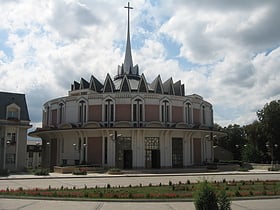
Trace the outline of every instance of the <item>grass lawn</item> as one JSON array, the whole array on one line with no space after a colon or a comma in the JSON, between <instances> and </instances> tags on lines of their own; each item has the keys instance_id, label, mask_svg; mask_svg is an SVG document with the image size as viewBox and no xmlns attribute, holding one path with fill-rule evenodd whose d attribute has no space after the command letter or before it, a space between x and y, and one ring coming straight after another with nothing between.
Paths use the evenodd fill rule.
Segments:
<instances>
[{"instance_id":1,"label":"grass lawn","mask_svg":"<svg viewBox=\"0 0 280 210\"><path fill-rule=\"evenodd\" d=\"M62 187L58 189L50 187L47 189L24 189L20 188L16 189L10 189L0 190L0 195L19 196L27 196L50 197L64 197L96 199L110 199L114 198L121 199L157 199L162 198L166 199L183 198L192 198L197 188L197 183L191 183L188 181L185 183L172 183L170 180L169 185L156 185L141 186L143 185L124 187L111 187L109 184L103 188L99 187L91 188L85 187L81 189L71 188L72 189ZM221 182L211 182L216 191L225 190L227 195L230 197L240 197L265 196L280 195L280 181L275 181L271 180L267 181L228 181L224 180Z\"/></svg>"}]
</instances>

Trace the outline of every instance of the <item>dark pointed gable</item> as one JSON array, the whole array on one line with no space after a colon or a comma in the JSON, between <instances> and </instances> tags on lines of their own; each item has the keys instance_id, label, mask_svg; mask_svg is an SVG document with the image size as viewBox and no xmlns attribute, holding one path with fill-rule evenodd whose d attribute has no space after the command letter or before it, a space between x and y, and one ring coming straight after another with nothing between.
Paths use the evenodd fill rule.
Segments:
<instances>
[{"instance_id":1,"label":"dark pointed gable","mask_svg":"<svg viewBox=\"0 0 280 210\"><path fill-rule=\"evenodd\" d=\"M138 85L138 92L148 92L148 89L146 80L144 74L142 74L141 77L140 81Z\"/></svg>"},{"instance_id":2,"label":"dark pointed gable","mask_svg":"<svg viewBox=\"0 0 280 210\"><path fill-rule=\"evenodd\" d=\"M162 94L163 94L163 90L162 83L160 75L158 75L158 76L151 84L151 86L155 93Z\"/></svg>"},{"instance_id":3,"label":"dark pointed gable","mask_svg":"<svg viewBox=\"0 0 280 210\"><path fill-rule=\"evenodd\" d=\"M81 89L80 88L80 84L76 81L73 82L75 83L71 85L71 89L72 91L77 90Z\"/></svg>"},{"instance_id":4,"label":"dark pointed gable","mask_svg":"<svg viewBox=\"0 0 280 210\"><path fill-rule=\"evenodd\" d=\"M92 75L90 81L90 83L89 88L94 91L98 92L102 92L101 91L103 87L102 83L100 82Z\"/></svg>"},{"instance_id":5,"label":"dark pointed gable","mask_svg":"<svg viewBox=\"0 0 280 210\"><path fill-rule=\"evenodd\" d=\"M89 87L89 82L87 81L83 78L81 78L80 83L80 89L88 89Z\"/></svg>"},{"instance_id":6,"label":"dark pointed gable","mask_svg":"<svg viewBox=\"0 0 280 210\"><path fill-rule=\"evenodd\" d=\"M131 89L126 75L125 75L122 80L121 86L120 89L121 92L130 92Z\"/></svg>"},{"instance_id":7,"label":"dark pointed gable","mask_svg":"<svg viewBox=\"0 0 280 210\"><path fill-rule=\"evenodd\" d=\"M175 83L174 84L174 89L175 95L179 96L183 96L183 94L181 93L183 93L182 89L181 80L180 80Z\"/></svg>"},{"instance_id":8,"label":"dark pointed gable","mask_svg":"<svg viewBox=\"0 0 280 210\"><path fill-rule=\"evenodd\" d=\"M168 80L163 83L164 94L173 95L174 95L174 89L173 82L172 78L169 78Z\"/></svg>"},{"instance_id":9,"label":"dark pointed gable","mask_svg":"<svg viewBox=\"0 0 280 210\"><path fill-rule=\"evenodd\" d=\"M114 92L114 88L115 90L113 82L109 74L107 74L104 85L103 92Z\"/></svg>"}]
</instances>

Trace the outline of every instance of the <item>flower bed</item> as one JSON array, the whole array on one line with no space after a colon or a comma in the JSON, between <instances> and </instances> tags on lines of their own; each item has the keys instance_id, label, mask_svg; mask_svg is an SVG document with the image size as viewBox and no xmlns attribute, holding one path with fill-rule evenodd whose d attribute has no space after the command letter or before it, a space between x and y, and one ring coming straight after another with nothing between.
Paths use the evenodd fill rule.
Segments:
<instances>
[{"instance_id":1,"label":"flower bed","mask_svg":"<svg viewBox=\"0 0 280 210\"><path fill-rule=\"evenodd\" d=\"M0 195L18 196L47 197L60 197L58 198L66 197L70 198L105 199L165 199L188 198L193 198L193 194L197 189L197 183L190 183L188 180L185 184L181 182L174 184L170 182L169 185L164 185L160 183L158 185L152 184L145 186L141 185L137 186L120 187L112 186L108 184L104 187L98 187L90 188L86 186L81 189L77 189L74 187L71 189L61 186L60 188L52 188L50 185L48 189L33 188L35 189L25 189L21 188L15 189L8 189L0 190ZM221 191L225 191L228 197L241 197L264 196L272 196L280 194L280 181L266 181L262 182L258 181L252 182L246 182L242 181L238 182L228 182L224 180L221 182L215 182L210 184L216 189L217 192Z\"/></svg>"}]
</instances>

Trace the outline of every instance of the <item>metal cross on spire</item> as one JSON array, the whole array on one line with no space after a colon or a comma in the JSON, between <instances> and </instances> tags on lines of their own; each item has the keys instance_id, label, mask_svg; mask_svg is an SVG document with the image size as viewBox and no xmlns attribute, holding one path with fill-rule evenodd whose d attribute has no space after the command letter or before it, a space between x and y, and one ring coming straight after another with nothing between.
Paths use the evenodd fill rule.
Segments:
<instances>
[{"instance_id":1,"label":"metal cross on spire","mask_svg":"<svg viewBox=\"0 0 280 210\"><path fill-rule=\"evenodd\" d=\"M124 7L124 8L128 10L128 23L127 36L127 40L125 56L124 65L124 71L126 74L130 74L133 67L132 57L131 52L130 35L130 26L129 28L130 22L129 24L130 20L130 13L129 13L132 8L133 10L133 7L130 7L130 3L128 1L128 5Z\"/></svg>"},{"instance_id":2,"label":"metal cross on spire","mask_svg":"<svg viewBox=\"0 0 280 210\"><path fill-rule=\"evenodd\" d=\"M129 20L129 10L134 8L132 7L130 7L130 3L128 1L128 6L123 7L127 9L128 9L128 20ZM128 22L129 22L129 21L128 21Z\"/></svg>"}]
</instances>

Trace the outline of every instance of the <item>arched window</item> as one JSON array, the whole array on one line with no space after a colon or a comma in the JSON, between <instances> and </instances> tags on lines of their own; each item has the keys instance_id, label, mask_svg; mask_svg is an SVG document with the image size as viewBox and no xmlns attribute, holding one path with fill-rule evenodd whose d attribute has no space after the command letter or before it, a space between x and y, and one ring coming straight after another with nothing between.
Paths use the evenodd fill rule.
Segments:
<instances>
[{"instance_id":1,"label":"arched window","mask_svg":"<svg viewBox=\"0 0 280 210\"><path fill-rule=\"evenodd\" d=\"M79 101L79 124L80 122L82 126L86 121L87 115L87 113L86 115L87 111L86 102L84 100L80 100L82 101Z\"/></svg>"},{"instance_id":2,"label":"arched window","mask_svg":"<svg viewBox=\"0 0 280 210\"><path fill-rule=\"evenodd\" d=\"M190 125L191 123L192 125L192 106L190 102L187 102L185 105L185 120L186 124Z\"/></svg>"},{"instance_id":3,"label":"arched window","mask_svg":"<svg viewBox=\"0 0 280 210\"><path fill-rule=\"evenodd\" d=\"M9 104L11 105L7 106L6 118L9 120L19 120L20 118L20 107L19 107L15 104Z\"/></svg>"},{"instance_id":4,"label":"arched window","mask_svg":"<svg viewBox=\"0 0 280 210\"><path fill-rule=\"evenodd\" d=\"M133 103L132 111L133 111L132 117L133 117L132 121L133 121L135 127L142 127L143 117L144 113L143 108L143 101L140 99L138 98L134 100Z\"/></svg>"},{"instance_id":5,"label":"arched window","mask_svg":"<svg viewBox=\"0 0 280 210\"><path fill-rule=\"evenodd\" d=\"M163 121L166 127L167 127L168 123L169 121L170 123L170 104L168 100L163 100L161 104L161 117L162 123Z\"/></svg>"}]
</instances>

